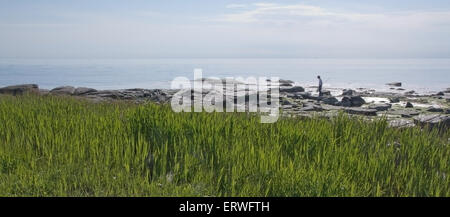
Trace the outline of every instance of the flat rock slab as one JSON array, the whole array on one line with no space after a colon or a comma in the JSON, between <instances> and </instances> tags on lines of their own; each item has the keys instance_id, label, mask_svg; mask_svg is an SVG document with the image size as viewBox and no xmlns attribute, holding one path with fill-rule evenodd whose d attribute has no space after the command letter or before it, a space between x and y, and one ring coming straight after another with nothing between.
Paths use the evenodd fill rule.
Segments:
<instances>
[{"instance_id":1,"label":"flat rock slab","mask_svg":"<svg viewBox=\"0 0 450 217\"><path fill-rule=\"evenodd\" d=\"M79 87L75 89L74 94L75 95L82 95L91 93L96 92L98 91L96 89L83 87Z\"/></svg>"},{"instance_id":2,"label":"flat rock slab","mask_svg":"<svg viewBox=\"0 0 450 217\"><path fill-rule=\"evenodd\" d=\"M435 107L430 107L426 110L429 112L444 112L444 109Z\"/></svg>"},{"instance_id":3,"label":"flat rock slab","mask_svg":"<svg viewBox=\"0 0 450 217\"><path fill-rule=\"evenodd\" d=\"M377 114L377 110L373 109L357 108L347 108L345 109L344 110L344 111L350 114L354 114L370 116L376 116Z\"/></svg>"},{"instance_id":4,"label":"flat rock slab","mask_svg":"<svg viewBox=\"0 0 450 217\"><path fill-rule=\"evenodd\" d=\"M410 118L414 116L416 116L420 114L419 112L412 111L410 112L404 112L400 113L401 117L406 118Z\"/></svg>"},{"instance_id":5,"label":"flat rock slab","mask_svg":"<svg viewBox=\"0 0 450 217\"><path fill-rule=\"evenodd\" d=\"M305 107L304 107L298 110L306 112L309 111L323 111L324 109L320 106L312 104L306 104Z\"/></svg>"},{"instance_id":6,"label":"flat rock slab","mask_svg":"<svg viewBox=\"0 0 450 217\"><path fill-rule=\"evenodd\" d=\"M392 107L392 106L393 105L389 104L385 103L387 104L377 104L371 105L370 104L369 109L374 109L378 111L386 111Z\"/></svg>"},{"instance_id":7,"label":"flat rock slab","mask_svg":"<svg viewBox=\"0 0 450 217\"><path fill-rule=\"evenodd\" d=\"M416 117L414 117L414 122L418 125L425 126L427 125L431 127L436 127L440 126L448 128L449 126L450 128L450 117L449 115L433 114L431 115L420 115Z\"/></svg>"}]
</instances>

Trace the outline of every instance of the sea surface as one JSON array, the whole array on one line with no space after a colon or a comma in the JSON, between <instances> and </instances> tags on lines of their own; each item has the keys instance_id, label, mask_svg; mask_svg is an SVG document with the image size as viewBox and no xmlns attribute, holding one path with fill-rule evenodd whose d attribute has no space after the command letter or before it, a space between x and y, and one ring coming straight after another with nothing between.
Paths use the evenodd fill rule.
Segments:
<instances>
[{"instance_id":1,"label":"sea surface","mask_svg":"<svg viewBox=\"0 0 450 217\"><path fill-rule=\"evenodd\" d=\"M176 77L182 76L192 80L194 76L193 70L200 67L203 71L203 77L241 77L246 78L250 76L259 77L270 77L274 76L295 81L298 85L317 85L317 75L321 75L325 88L371 88L379 90L390 90L385 84L391 82L402 82L405 89L421 92L433 92L442 90L450 87L450 59L313 59L188 59L178 58L176 59L0 59L0 86L30 83L34 83L45 89L51 89L58 86L69 85L79 87L90 87L99 89L154 88L170 88L171 81Z\"/></svg>"}]
</instances>

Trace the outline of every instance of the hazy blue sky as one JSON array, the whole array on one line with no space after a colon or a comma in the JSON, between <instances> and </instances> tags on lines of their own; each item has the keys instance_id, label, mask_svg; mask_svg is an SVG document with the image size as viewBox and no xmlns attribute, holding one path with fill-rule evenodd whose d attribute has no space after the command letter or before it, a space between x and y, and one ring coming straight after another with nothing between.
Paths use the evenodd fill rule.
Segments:
<instances>
[{"instance_id":1,"label":"hazy blue sky","mask_svg":"<svg viewBox=\"0 0 450 217\"><path fill-rule=\"evenodd\" d=\"M26 0L0 0L0 57L23 58L133 58L162 57L336 57L340 58L353 57L401 58L406 57L450 57L450 1L446 0L338 0L273 1L171 0L152 1L146 0Z\"/></svg>"}]
</instances>

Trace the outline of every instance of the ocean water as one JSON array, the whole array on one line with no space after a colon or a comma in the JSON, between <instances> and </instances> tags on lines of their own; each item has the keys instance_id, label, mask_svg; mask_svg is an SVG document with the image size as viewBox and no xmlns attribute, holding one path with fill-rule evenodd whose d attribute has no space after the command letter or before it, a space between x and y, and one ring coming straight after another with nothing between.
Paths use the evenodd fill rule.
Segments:
<instances>
[{"instance_id":1,"label":"ocean water","mask_svg":"<svg viewBox=\"0 0 450 217\"><path fill-rule=\"evenodd\" d=\"M325 88L371 88L379 90L389 90L385 83L398 81L403 83L403 88L420 92L433 92L442 90L450 87L450 59L182 59L177 59L0 59L0 86L30 83L37 83L41 88L50 89L58 86L69 85L79 87L90 87L99 89L154 88L170 88L170 83L175 77L182 76L193 79L193 69L198 68L203 69L203 77L247 77L251 76L258 77L264 76L269 77L275 76L285 79L290 79L301 85L317 85L317 75L321 75Z\"/></svg>"}]
</instances>

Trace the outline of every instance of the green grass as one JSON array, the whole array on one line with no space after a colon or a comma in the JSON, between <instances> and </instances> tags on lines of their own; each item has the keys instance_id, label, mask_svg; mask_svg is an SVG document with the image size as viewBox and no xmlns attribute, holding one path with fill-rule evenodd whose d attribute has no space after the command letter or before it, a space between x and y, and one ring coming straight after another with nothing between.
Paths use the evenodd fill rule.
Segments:
<instances>
[{"instance_id":1,"label":"green grass","mask_svg":"<svg viewBox=\"0 0 450 217\"><path fill-rule=\"evenodd\" d=\"M242 113L173 113L169 106L149 104L145 105L135 105L131 103L93 103L77 99L51 96L42 97L36 96L0 96L0 196L446 196L450 196L450 157L449 130L425 129L417 128L399 129L389 128L385 120L370 122L341 115L330 121L322 118L304 119L282 119L273 124L261 124L259 116ZM153 161L152 170L147 165L146 158L150 150Z\"/></svg>"}]
</instances>

